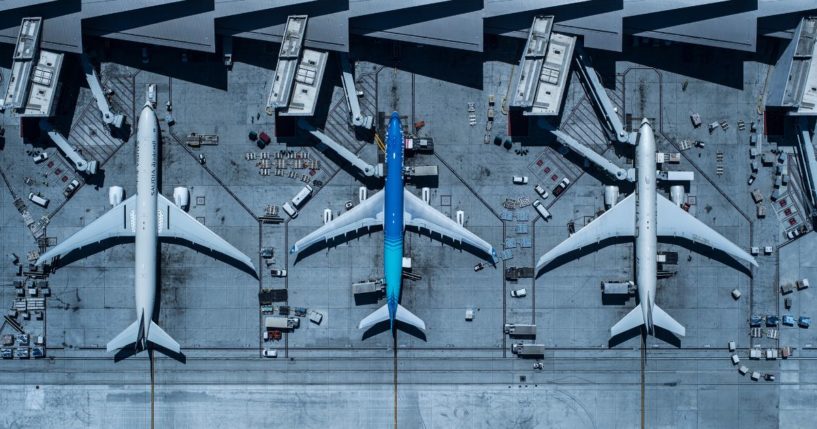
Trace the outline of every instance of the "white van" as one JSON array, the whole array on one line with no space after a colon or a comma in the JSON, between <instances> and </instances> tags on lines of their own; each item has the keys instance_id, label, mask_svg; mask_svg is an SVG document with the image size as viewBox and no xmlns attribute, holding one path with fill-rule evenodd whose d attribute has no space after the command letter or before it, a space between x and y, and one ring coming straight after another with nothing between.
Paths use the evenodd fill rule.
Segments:
<instances>
[{"instance_id":1,"label":"white van","mask_svg":"<svg viewBox=\"0 0 817 429\"><path fill-rule=\"evenodd\" d=\"M547 221L548 219L552 217L552 216L549 212L544 206L541 202L540 200L536 200L533 204L533 206L542 218Z\"/></svg>"},{"instance_id":2,"label":"white van","mask_svg":"<svg viewBox=\"0 0 817 429\"><path fill-rule=\"evenodd\" d=\"M294 219L298 216L298 210L294 208L290 202L287 202L283 204L282 208L290 217Z\"/></svg>"},{"instance_id":3,"label":"white van","mask_svg":"<svg viewBox=\"0 0 817 429\"><path fill-rule=\"evenodd\" d=\"M30 201L31 201L40 206L46 209L50 201L48 199L44 198L39 195L32 193L30 193L28 197Z\"/></svg>"}]
</instances>

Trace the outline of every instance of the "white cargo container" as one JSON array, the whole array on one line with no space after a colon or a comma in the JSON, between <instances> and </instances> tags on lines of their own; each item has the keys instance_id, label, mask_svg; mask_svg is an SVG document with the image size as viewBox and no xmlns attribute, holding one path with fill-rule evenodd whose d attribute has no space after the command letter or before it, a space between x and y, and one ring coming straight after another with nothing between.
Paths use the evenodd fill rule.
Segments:
<instances>
[{"instance_id":1,"label":"white cargo container","mask_svg":"<svg viewBox=\"0 0 817 429\"><path fill-rule=\"evenodd\" d=\"M299 327L300 319L296 317L274 316L265 316L265 328L270 329L295 329Z\"/></svg>"},{"instance_id":2,"label":"white cargo container","mask_svg":"<svg viewBox=\"0 0 817 429\"><path fill-rule=\"evenodd\" d=\"M520 357L534 357L543 356L545 352L545 344L532 344L516 343L512 345L512 353L513 353Z\"/></svg>"}]
</instances>

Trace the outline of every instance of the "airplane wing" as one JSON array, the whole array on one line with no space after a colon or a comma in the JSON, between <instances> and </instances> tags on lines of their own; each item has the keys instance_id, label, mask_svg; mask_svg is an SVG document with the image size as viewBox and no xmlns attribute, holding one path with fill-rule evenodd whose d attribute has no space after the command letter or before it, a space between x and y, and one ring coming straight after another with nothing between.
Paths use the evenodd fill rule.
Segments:
<instances>
[{"instance_id":1,"label":"airplane wing","mask_svg":"<svg viewBox=\"0 0 817 429\"><path fill-rule=\"evenodd\" d=\"M157 194L158 234L160 238L173 238L187 241L224 255L242 263L256 273L255 268L250 258L181 209L161 194Z\"/></svg>"},{"instance_id":2,"label":"airplane wing","mask_svg":"<svg viewBox=\"0 0 817 429\"><path fill-rule=\"evenodd\" d=\"M536 264L537 273L546 265L561 256L568 253L599 242L606 239L617 237L629 237L635 235L635 194L633 193L565 240L543 255Z\"/></svg>"},{"instance_id":3,"label":"airplane wing","mask_svg":"<svg viewBox=\"0 0 817 429\"><path fill-rule=\"evenodd\" d=\"M355 207L307 235L296 242L290 249L290 254L295 254L316 244L326 242L353 232L363 229L368 229L374 226L382 225L383 221L384 191L379 191L368 198Z\"/></svg>"},{"instance_id":4,"label":"airplane wing","mask_svg":"<svg viewBox=\"0 0 817 429\"><path fill-rule=\"evenodd\" d=\"M657 236L679 237L720 250L736 258L750 263L757 266L755 259L745 251L666 198L659 194L657 200Z\"/></svg>"},{"instance_id":5,"label":"airplane wing","mask_svg":"<svg viewBox=\"0 0 817 429\"><path fill-rule=\"evenodd\" d=\"M89 245L98 243L104 240L117 237L132 237L136 234L131 216L136 206L136 194L122 202L76 233L50 250L41 255L37 261L38 265L55 257L65 255L73 251Z\"/></svg>"},{"instance_id":6,"label":"airplane wing","mask_svg":"<svg viewBox=\"0 0 817 429\"><path fill-rule=\"evenodd\" d=\"M480 250L491 257L496 261L497 257L494 247L484 240L441 213L424 201L407 190L404 189L404 222L405 226L409 226L439 234L456 242L462 242Z\"/></svg>"}]
</instances>

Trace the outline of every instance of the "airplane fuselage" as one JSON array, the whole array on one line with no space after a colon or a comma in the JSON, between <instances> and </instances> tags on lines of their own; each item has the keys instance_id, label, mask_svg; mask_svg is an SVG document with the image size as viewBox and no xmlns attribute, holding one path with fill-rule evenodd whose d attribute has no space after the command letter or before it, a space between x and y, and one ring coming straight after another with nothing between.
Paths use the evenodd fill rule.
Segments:
<instances>
[{"instance_id":1,"label":"airplane fuselage","mask_svg":"<svg viewBox=\"0 0 817 429\"><path fill-rule=\"evenodd\" d=\"M153 316L156 292L156 267L158 244L157 185L158 157L158 120L153 110L145 105L139 116L136 142L137 182L137 195L136 208L134 212L135 240L135 293L136 315L137 321L144 316L143 327L144 331L143 338L147 338L150 321Z\"/></svg>"},{"instance_id":2,"label":"airplane fuselage","mask_svg":"<svg viewBox=\"0 0 817 429\"><path fill-rule=\"evenodd\" d=\"M402 126L398 115L395 111L391 116L386 137L386 168L384 208L384 272L386 284L386 294L391 328L394 329L395 316L400 297L402 277L403 239L404 229L403 152L404 148Z\"/></svg>"},{"instance_id":3,"label":"airplane fuselage","mask_svg":"<svg viewBox=\"0 0 817 429\"><path fill-rule=\"evenodd\" d=\"M653 328L652 313L655 299L657 276L657 234L656 230L657 214L657 191L656 182L655 143L653 131L648 123L642 122L639 134L639 139L636 148L637 185L636 190L636 232L635 243L636 265L636 283L645 323L648 333L653 334Z\"/></svg>"}]
</instances>

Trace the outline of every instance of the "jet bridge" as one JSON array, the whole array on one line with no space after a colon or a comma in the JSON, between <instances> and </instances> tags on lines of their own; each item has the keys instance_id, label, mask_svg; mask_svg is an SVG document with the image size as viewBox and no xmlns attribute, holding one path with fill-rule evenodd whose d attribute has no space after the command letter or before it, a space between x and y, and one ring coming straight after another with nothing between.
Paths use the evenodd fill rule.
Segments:
<instances>
[{"instance_id":1,"label":"jet bridge","mask_svg":"<svg viewBox=\"0 0 817 429\"><path fill-rule=\"evenodd\" d=\"M579 74L583 82L592 101L596 106L603 119L604 125L617 142L634 145L636 133L628 134L613 104L609 98L604 87L599 80L595 69L591 66L589 58L581 48L577 46L575 49L575 57Z\"/></svg>"},{"instance_id":2,"label":"jet bridge","mask_svg":"<svg viewBox=\"0 0 817 429\"><path fill-rule=\"evenodd\" d=\"M342 76L342 82L347 102L349 108L352 125L356 127L360 127L367 130L372 128L373 122L372 116L363 116L360 106L351 65L347 54L341 54Z\"/></svg>"},{"instance_id":3,"label":"jet bridge","mask_svg":"<svg viewBox=\"0 0 817 429\"><path fill-rule=\"evenodd\" d=\"M123 124L124 116L121 114L114 114L111 109L105 93L101 85L97 74L90 60L86 54L82 54L81 59L82 65L88 85L96 102L98 108L102 114L103 121L107 124L116 128L120 128Z\"/></svg>"},{"instance_id":4,"label":"jet bridge","mask_svg":"<svg viewBox=\"0 0 817 429\"><path fill-rule=\"evenodd\" d=\"M635 169L625 169L618 166L592 149L582 144L569 135L562 131L557 129L553 129L549 131L563 144L576 153L582 156L616 179L619 180L626 180L630 182L636 182Z\"/></svg>"},{"instance_id":5,"label":"jet bridge","mask_svg":"<svg viewBox=\"0 0 817 429\"><path fill-rule=\"evenodd\" d=\"M813 208L817 207L817 189L815 186L815 180L817 177L817 159L815 155L814 145L817 144L817 125L815 126L814 137L810 136L809 127L809 119L806 117L800 117L798 128L797 138L801 153L799 157L803 166L804 177L808 188L807 194L812 207Z\"/></svg>"},{"instance_id":6,"label":"jet bridge","mask_svg":"<svg viewBox=\"0 0 817 429\"><path fill-rule=\"evenodd\" d=\"M362 172L365 176L372 177L383 177L384 173L382 164L372 165L368 164L348 149L335 141L330 137L301 118L298 122L299 127L307 131L315 137L322 143L324 147L328 148L346 160ZM319 150L323 151L322 147L318 146Z\"/></svg>"},{"instance_id":7,"label":"jet bridge","mask_svg":"<svg viewBox=\"0 0 817 429\"><path fill-rule=\"evenodd\" d=\"M49 136L65 155L74 163L76 170L91 175L95 174L97 170L97 160L92 160L88 161L78 153L68 141L58 131L57 132L47 120L43 119L40 122L40 128L44 131L46 131Z\"/></svg>"}]
</instances>

